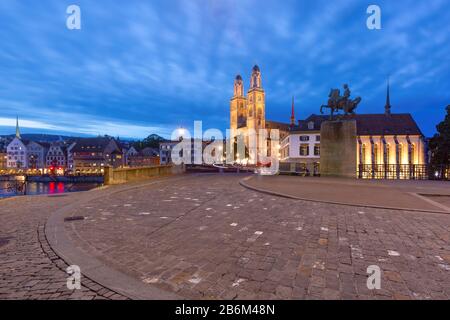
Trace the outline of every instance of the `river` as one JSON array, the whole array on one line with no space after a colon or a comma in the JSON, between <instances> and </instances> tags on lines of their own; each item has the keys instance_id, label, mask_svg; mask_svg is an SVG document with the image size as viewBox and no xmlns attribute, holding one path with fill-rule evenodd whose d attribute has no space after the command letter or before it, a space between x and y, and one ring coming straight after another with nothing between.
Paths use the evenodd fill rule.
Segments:
<instances>
[{"instance_id":1,"label":"river","mask_svg":"<svg viewBox=\"0 0 450 320\"><path fill-rule=\"evenodd\" d=\"M23 183L16 182L12 181L0 181L0 198L28 195L50 194L60 194L70 192L86 191L102 185L98 183L79 183L57 182L27 182L25 188Z\"/></svg>"}]
</instances>

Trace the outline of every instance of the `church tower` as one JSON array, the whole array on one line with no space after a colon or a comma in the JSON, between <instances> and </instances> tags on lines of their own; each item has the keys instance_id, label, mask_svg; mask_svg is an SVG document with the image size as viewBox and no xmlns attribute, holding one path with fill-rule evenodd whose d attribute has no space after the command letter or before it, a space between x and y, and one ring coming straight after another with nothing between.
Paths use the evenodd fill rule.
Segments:
<instances>
[{"instance_id":1,"label":"church tower","mask_svg":"<svg viewBox=\"0 0 450 320\"><path fill-rule=\"evenodd\" d=\"M16 138L21 139L20 131L19 126L19 120L17 115L16 122L16 135L15 133Z\"/></svg>"},{"instance_id":2,"label":"church tower","mask_svg":"<svg viewBox=\"0 0 450 320\"><path fill-rule=\"evenodd\" d=\"M235 130L242 127L246 125L246 98L244 94L244 87L242 77L239 75L237 75L234 82L234 93L232 98L230 102L230 129Z\"/></svg>"},{"instance_id":3,"label":"church tower","mask_svg":"<svg viewBox=\"0 0 450 320\"><path fill-rule=\"evenodd\" d=\"M261 74L259 67L255 65L252 70L250 85L250 88L247 95L247 125L248 135L247 139L250 155L250 162L258 163L261 156L266 156L267 152L267 147L266 142L263 137L260 137L259 132L260 129L265 129L265 93L262 87ZM253 132L257 136L252 137Z\"/></svg>"},{"instance_id":4,"label":"church tower","mask_svg":"<svg viewBox=\"0 0 450 320\"><path fill-rule=\"evenodd\" d=\"M247 95L247 129L254 129L258 132L259 129L265 129L265 93L262 87L261 77L261 73L259 67L255 65L252 71L250 88Z\"/></svg>"},{"instance_id":5,"label":"church tower","mask_svg":"<svg viewBox=\"0 0 450 320\"><path fill-rule=\"evenodd\" d=\"M390 85L389 80L388 78L387 89L386 99L385 110L385 115L390 115L391 113L390 95Z\"/></svg>"}]
</instances>

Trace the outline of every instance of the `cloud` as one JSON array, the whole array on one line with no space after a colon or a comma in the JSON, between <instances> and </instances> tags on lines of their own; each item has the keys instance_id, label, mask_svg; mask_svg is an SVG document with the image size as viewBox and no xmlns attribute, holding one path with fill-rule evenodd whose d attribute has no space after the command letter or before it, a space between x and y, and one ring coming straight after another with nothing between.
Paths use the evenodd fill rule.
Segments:
<instances>
[{"instance_id":1,"label":"cloud","mask_svg":"<svg viewBox=\"0 0 450 320\"><path fill-rule=\"evenodd\" d=\"M86 0L78 1L82 11L82 31L70 31L65 28L66 2L54 0L33 3L3 0L0 4L0 75L0 118L13 119L16 115L39 124L78 131L120 135L127 132L124 127L129 126L135 136L144 136L148 130L162 130L178 126L190 127L194 120L202 119L207 127L227 128L228 124L228 110L234 77L238 72L243 76L247 89L252 65L259 64L263 74L263 84L267 93L267 112L273 120L288 120L291 96L296 95L302 115L318 111L316 107L324 102L330 88L348 83L355 95L363 96L360 112L382 110L387 76L391 75L394 100L399 111L408 111L412 99L418 118L429 111L428 99L418 94L424 91L433 96L437 104L448 104L450 80L450 42L448 28L450 13L444 0L432 0L422 4L415 1L379 1L382 11L382 31L370 31L365 27L366 5L358 0L333 1L319 0L313 2L257 0L197 1L170 0L162 2L144 2L136 0L100 3ZM421 128L428 133L435 128Z\"/></svg>"}]
</instances>

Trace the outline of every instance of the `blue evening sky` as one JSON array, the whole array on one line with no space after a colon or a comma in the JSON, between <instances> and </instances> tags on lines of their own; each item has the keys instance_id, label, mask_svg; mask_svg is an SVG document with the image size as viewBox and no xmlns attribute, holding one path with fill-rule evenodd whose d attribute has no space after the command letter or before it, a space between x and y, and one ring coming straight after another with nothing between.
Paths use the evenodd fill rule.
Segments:
<instances>
[{"instance_id":1,"label":"blue evening sky","mask_svg":"<svg viewBox=\"0 0 450 320\"><path fill-rule=\"evenodd\" d=\"M257 63L261 68L266 96L266 113L269 120L289 122L291 97L295 95L297 119L319 112L319 106L326 102L330 88L349 84L353 95L363 98L357 113L381 113L384 109L387 76L391 78L391 101L394 113L411 112L424 133L429 136L435 132L435 125L444 118L445 105L450 104L450 5L448 0L408 1L319 0L313 1L283 0L179 0L152 1L82 0L0 0L0 134L12 133L16 115L20 116L23 132L44 132L98 134L140 138L156 132L167 137L175 127L192 128L194 120L202 120L204 128L227 129L229 121L229 105L235 74L243 75L247 90L252 66ZM382 8L382 30L371 31L366 28L367 6L375 3ZM67 30L66 25L66 7L74 3L81 7L82 30Z\"/></svg>"}]
</instances>

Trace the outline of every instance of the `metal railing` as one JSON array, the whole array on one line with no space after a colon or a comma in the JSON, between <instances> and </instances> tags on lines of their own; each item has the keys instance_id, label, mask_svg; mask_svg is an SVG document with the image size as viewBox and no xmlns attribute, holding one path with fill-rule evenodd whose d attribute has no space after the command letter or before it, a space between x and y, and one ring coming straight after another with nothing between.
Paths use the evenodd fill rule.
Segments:
<instances>
[{"instance_id":1,"label":"metal railing","mask_svg":"<svg viewBox=\"0 0 450 320\"><path fill-rule=\"evenodd\" d=\"M388 165L384 165L359 165L357 171L357 177L360 179L408 179L423 180L427 179L434 180L450 180L450 165L420 165L410 164Z\"/></svg>"}]
</instances>

